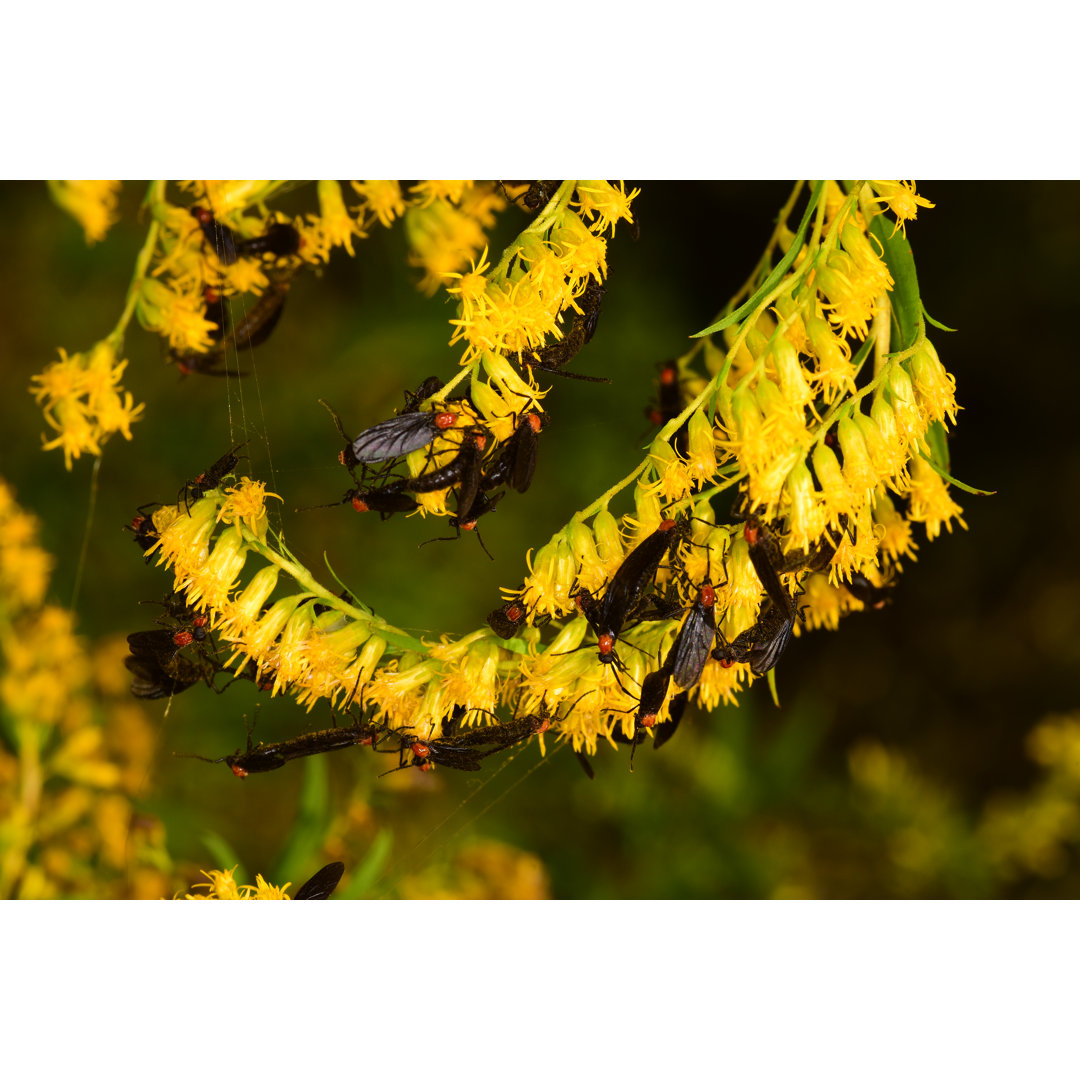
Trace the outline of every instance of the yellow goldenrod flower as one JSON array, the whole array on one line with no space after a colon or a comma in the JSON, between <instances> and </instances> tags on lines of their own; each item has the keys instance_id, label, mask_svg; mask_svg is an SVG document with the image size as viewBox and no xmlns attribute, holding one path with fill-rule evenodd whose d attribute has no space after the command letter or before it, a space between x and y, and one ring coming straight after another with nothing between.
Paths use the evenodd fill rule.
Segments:
<instances>
[{"instance_id":1,"label":"yellow goldenrod flower","mask_svg":"<svg viewBox=\"0 0 1080 1080\"><path fill-rule=\"evenodd\" d=\"M933 421L956 423L956 415L959 409L955 398L956 380L944 368L932 343L924 339L915 347L915 351L909 362L916 399L926 416Z\"/></svg>"},{"instance_id":2,"label":"yellow goldenrod flower","mask_svg":"<svg viewBox=\"0 0 1080 1080\"><path fill-rule=\"evenodd\" d=\"M459 203L466 188L472 185L474 181L456 180L429 180L416 182L411 188L409 194L410 203L419 208L428 207L438 200L445 200L451 203Z\"/></svg>"},{"instance_id":3,"label":"yellow goldenrod flower","mask_svg":"<svg viewBox=\"0 0 1080 1080\"><path fill-rule=\"evenodd\" d=\"M51 196L58 206L72 216L83 227L87 244L92 244L104 238L108 230L117 219L118 196L122 182L113 180L84 180L80 181L49 181L48 185Z\"/></svg>"},{"instance_id":4,"label":"yellow goldenrod flower","mask_svg":"<svg viewBox=\"0 0 1080 1080\"><path fill-rule=\"evenodd\" d=\"M917 559L916 552L918 547L912 536L911 524L896 509L891 499L884 490L879 488L878 499L873 511L874 521L885 529L881 536L879 549L884 559L900 569L902 558Z\"/></svg>"},{"instance_id":5,"label":"yellow goldenrod flower","mask_svg":"<svg viewBox=\"0 0 1080 1080\"><path fill-rule=\"evenodd\" d=\"M640 189L634 189L628 196L625 190L625 185L622 181L617 188L602 180L579 181L576 186L577 208L585 220L596 219L592 227L601 235L609 229L614 236L616 222L620 221L633 222L630 206L631 201L640 193Z\"/></svg>"},{"instance_id":6,"label":"yellow goldenrod flower","mask_svg":"<svg viewBox=\"0 0 1080 1080\"><path fill-rule=\"evenodd\" d=\"M806 620L806 625L810 630L821 628L832 630L838 629L842 608L840 591L829 583L828 577L821 573L813 573L801 584L804 590L799 602L801 612ZM802 628L797 619L794 628L796 634L802 634Z\"/></svg>"},{"instance_id":7,"label":"yellow goldenrod flower","mask_svg":"<svg viewBox=\"0 0 1080 1080\"><path fill-rule=\"evenodd\" d=\"M448 274L459 270L487 246L479 222L444 199L436 198L422 207L412 206L405 213L404 220L407 239L412 250L409 259L410 265L421 267L425 272L419 284L420 290L431 296L443 282Z\"/></svg>"},{"instance_id":8,"label":"yellow goldenrod flower","mask_svg":"<svg viewBox=\"0 0 1080 1080\"><path fill-rule=\"evenodd\" d=\"M352 188L361 199L361 207L371 212L384 227L390 227L394 220L405 213L406 204L398 181L351 181Z\"/></svg>"},{"instance_id":9,"label":"yellow goldenrod flower","mask_svg":"<svg viewBox=\"0 0 1080 1080\"><path fill-rule=\"evenodd\" d=\"M238 536L241 521L260 541L265 540L268 524L268 520L265 499L271 497L283 501L279 495L266 491L266 483L245 477L240 479L237 486L224 489L226 496L218 512L217 520L226 524L236 524Z\"/></svg>"},{"instance_id":10,"label":"yellow goldenrod flower","mask_svg":"<svg viewBox=\"0 0 1080 1080\"><path fill-rule=\"evenodd\" d=\"M874 202L883 202L893 213L897 222L897 227L906 232L906 222L915 219L919 207L932 208L936 205L916 193L914 181L868 181L877 196Z\"/></svg>"},{"instance_id":11,"label":"yellow goldenrod flower","mask_svg":"<svg viewBox=\"0 0 1080 1080\"><path fill-rule=\"evenodd\" d=\"M354 255L353 236L366 236L359 222L350 216L345 206L340 184L333 180L320 180L317 185L321 226L330 246L343 246L350 256Z\"/></svg>"},{"instance_id":12,"label":"yellow goldenrod flower","mask_svg":"<svg viewBox=\"0 0 1080 1080\"><path fill-rule=\"evenodd\" d=\"M181 352L205 352L210 346L215 325L205 318L205 303L201 293L180 293L162 282L151 278L142 280L136 308L140 323L145 327L167 338L171 347Z\"/></svg>"},{"instance_id":13,"label":"yellow goldenrod flower","mask_svg":"<svg viewBox=\"0 0 1080 1080\"><path fill-rule=\"evenodd\" d=\"M951 533L953 518L966 530L967 526L962 517L962 509L948 496L948 485L929 464L920 457L914 457L911 464L911 485L909 493L909 521L925 523L928 538L932 540L939 536L943 524Z\"/></svg>"},{"instance_id":14,"label":"yellow goldenrod flower","mask_svg":"<svg viewBox=\"0 0 1080 1080\"><path fill-rule=\"evenodd\" d=\"M853 369L850 362L851 349L845 339L834 334L826 321L816 316L807 316L806 324L810 342L817 362L814 378L821 391L823 400L827 406L838 396L855 393L856 388Z\"/></svg>"}]
</instances>

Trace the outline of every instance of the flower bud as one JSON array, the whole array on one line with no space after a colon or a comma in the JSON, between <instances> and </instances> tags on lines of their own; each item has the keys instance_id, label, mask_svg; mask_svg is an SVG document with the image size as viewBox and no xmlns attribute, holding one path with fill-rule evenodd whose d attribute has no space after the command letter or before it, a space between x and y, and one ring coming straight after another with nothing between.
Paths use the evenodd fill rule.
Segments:
<instances>
[{"instance_id":1,"label":"flower bud","mask_svg":"<svg viewBox=\"0 0 1080 1080\"><path fill-rule=\"evenodd\" d=\"M838 421L837 435L844 457L842 472L845 480L852 491L859 499L872 498L873 492L877 485L878 476L872 462L860 429L850 416L846 415Z\"/></svg>"}]
</instances>

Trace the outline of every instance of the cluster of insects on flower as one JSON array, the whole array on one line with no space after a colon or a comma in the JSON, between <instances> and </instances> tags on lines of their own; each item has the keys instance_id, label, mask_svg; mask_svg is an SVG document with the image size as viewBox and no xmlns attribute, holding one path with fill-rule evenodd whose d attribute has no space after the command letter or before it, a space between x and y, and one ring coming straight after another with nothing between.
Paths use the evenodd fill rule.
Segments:
<instances>
[{"instance_id":1,"label":"cluster of insects on flower","mask_svg":"<svg viewBox=\"0 0 1080 1080\"><path fill-rule=\"evenodd\" d=\"M424 641L390 624L348 589L328 590L290 553L283 535L268 528L265 485L242 474L244 443L234 447L167 502L142 506L128 527L141 548L175 575L159 628L129 636L133 693L142 698L167 698L201 682L220 690L238 678L311 707L328 702L333 724L278 743L254 744L220 759L238 776L270 771L298 758L357 746L397 755L397 768L480 770L485 758L546 737L569 743L588 772L599 744L661 747L674 735L691 701L707 712L774 670L794 637L807 628L836 627L842 614L883 607L915 542L911 527L922 524L931 540L960 513L950 498L945 426L956 419L955 385L929 340L904 227L924 200L903 182L797 185L745 290L681 357L659 364L655 402L646 412L660 428L642 462L529 556L527 576L505 592L482 628L456 640ZM331 192L321 219L243 215L248 195L204 192L187 208L159 204L163 246L156 279L144 279L136 304L143 323L170 337L170 359L186 374L228 375L227 359L266 341L280 318L293 273L402 213L426 286L441 279L458 305L449 344L465 346L454 378L431 377L406 395L401 411L354 433L327 402L351 486L331 503L385 519L397 513L444 516L457 535L472 531L511 492L523 497L543 471L542 446L550 378L608 380L567 368L595 339L608 283L605 232L622 222L637 228L626 187L599 181L535 181L458 188L353 186L364 199L351 218ZM532 218L494 267L480 250L488 218L515 202ZM261 298L231 325L220 297L253 287ZM633 511L617 517L608 505L632 488Z\"/></svg>"}]
</instances>

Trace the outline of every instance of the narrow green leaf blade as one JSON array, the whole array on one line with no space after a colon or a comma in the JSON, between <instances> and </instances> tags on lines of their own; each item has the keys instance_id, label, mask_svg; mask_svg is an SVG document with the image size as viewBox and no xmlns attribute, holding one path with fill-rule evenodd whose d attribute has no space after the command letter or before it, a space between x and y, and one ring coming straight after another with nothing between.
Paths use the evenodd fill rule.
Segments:
<instances>
[{"instance_id":1,"label":"narrow green leaf blade","mask_svg":"<svg viewBox=\"0 0 1080 1080\"><path fill-rule=\"evenodd\" d=\"M704 330L691 335L692 338L700 338L717 332L739 321L753 310L760 301L781 279L790 267L802 246L809 223L824 188L824 181L818 181L812 192L811 197L795 236L787 252L755 293L741 306Z\"/></svg>"}]
</instances>

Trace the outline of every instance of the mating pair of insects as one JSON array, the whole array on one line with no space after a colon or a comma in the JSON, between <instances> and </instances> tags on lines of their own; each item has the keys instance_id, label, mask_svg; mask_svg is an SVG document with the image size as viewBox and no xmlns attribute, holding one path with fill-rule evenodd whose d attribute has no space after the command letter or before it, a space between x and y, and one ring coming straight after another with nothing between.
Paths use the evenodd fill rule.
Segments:
<instances>
[{"instance_id":1,"label":"mating pair of insects","mask_svg":"<svg viewBox=\"0 0 1080 1080\"><path fill-rule=\"evenodd\" d=\"M458 531L476 531L479 518L493 510L505 493L495 490L506 484L521 494L529 489L535 469L538 437L544 426L542 415L530 408L517 418L513 432L490 464L485 458L490 433L480 425L461 425L462 415L445 407L421 410L421 404L438 393L443 384L437 377L430 377L408 399L407 407L398 415L367 429L354 439L347 435L339 417L326 402L320 402L328 409L346 445L339 455L339 462L348 469L356 485L338 502L327 506L350 504L356 512L376 511L383 520L395 513L407 513L416 508L415 495L456 488L457 511L449 523ZM451 430L460 431L461 439L458 449L446 464L412 477L388 477L386 470L372 470L371 466L393 461L432 444L439 436ZM362 478L357 479L356 468L362 469Z\"/></svg>"},{"instance_id":2,"label":"mating pair of insects","mask_svg":"<svg viewBox=\"0 0 1080 1080\"><path fill-rule=\"evenodd\" d=\"M462 729L461 722L469 712L487 712L481 709L467 710L459 706L445 723L438 739L426 738L360 719L351 725L310 732L281 742L253 744L249 728L246 749L217 759L188 755L212 763L226 763L236 777L245 778L251 774L277 770L292 760L354 747L369 747L377 751L384 738L397 737L397 744L388 751L399 754L399 764L395 770L414 766L425 771L436 764L464 771L478 771L485 758L549 730L558 720L542 702L538 712L502 721L492 713L495 724Z\"/></svg>"}]
</instances>

